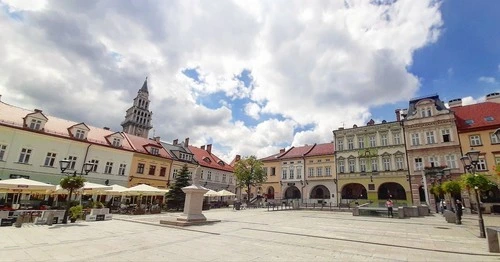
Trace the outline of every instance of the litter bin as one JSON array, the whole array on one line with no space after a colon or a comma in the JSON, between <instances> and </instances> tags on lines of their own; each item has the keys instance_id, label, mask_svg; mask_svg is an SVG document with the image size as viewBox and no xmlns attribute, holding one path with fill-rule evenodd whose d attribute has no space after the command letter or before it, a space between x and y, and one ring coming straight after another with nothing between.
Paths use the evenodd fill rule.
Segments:
<instances>
[{"instance_id":1,"label":"litter bin","mask_svg":"<svg viewBox=\"0 0 500 262\"><path fill-rule=\"evenodd\" d=\"M241 206L241 203L239 202L238 202L234 203L234 205L236 210L240 210Z\"/></svg>"}]
</instances>

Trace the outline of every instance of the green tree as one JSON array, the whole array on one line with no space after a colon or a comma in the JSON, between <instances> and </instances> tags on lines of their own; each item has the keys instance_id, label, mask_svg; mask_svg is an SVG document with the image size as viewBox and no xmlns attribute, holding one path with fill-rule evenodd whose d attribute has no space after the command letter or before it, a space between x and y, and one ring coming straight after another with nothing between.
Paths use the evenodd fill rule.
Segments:
<instances>
[{"instance_id":1,"label":"green tree","mask_svg":"<svg viewBox=\"0 0 500 262\"><path fill-rule=\"evenodd\" d=\"M436 184L434 185L430 188L430 192L437 198L441 198L444 194L444 191L441 185L440 184Z\"/></svg>"},{"instance_id":2,"label":"green tree","mask_svg":"<svg viewBox=\"0 0 500 262\"><path fill-rule=\"evenodd\" d=\"M247 189L248 194L250 194L250 188L263 184L267 180L267 176L264 172L263 165L262 161L258 160L255 156L250 156L242 159L235 164L234 170L234 174L236 178L237 184L238 187ZM250 195L248 195L247 201L251 200L250 199Z\"/></svg>"},{"instance_id":3,"label":"green tree","mask_svg":"<svg viewBox=\"0 0 500 262\"><path fill-rule=\"evenodd\" d=\"M75 174L71 176L66 176L62 178L60 182L60 186L64 189L68 190L69 192L66 209L63 219L62 223L67 223L67 218L69 214L69 210L71 206L71 199L73 191L77 190L83 187L86 180L82 177L80 176L76 176L76 171Z\"/></svg>"},{"instance_id":4,"label":"green tree","mask_svg":"<svg viewBox=\"0 0 500 262\"><path fill-rule=\"evenodd\" d=\"M486 192L493 188L496 184L488 179L484 174L465 174L461 176L461 186L469 191L474 188L477 187L480 192Z\"/></svg>"},{"instance_id":5,"label":"green tree","mask_svg":"<svg viewBox=\"0 0 500 262\"><path fill-rule=\"evenodd\" d=\"M182 190L182 188L190 185L189 180L189 171L186 163L182 168L180 172L176 174L175 182L169 186L169 190L166 194L167 208L170 209L175 209L178 211L184 208L185 194Z\"/></svg>"}]
</instances>

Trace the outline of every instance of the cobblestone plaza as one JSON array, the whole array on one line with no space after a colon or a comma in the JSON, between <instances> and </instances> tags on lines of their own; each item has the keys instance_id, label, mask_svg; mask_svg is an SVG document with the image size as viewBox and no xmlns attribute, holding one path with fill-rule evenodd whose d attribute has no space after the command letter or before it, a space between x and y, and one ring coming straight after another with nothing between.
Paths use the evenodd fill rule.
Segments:
<instances>
[{"instance_id":1,"label":"cobblestone plaza","mask_svg":"<svg viewBox=\"0 0 500 262\"><path fill-rule=\"evenodd\" d=\"M392 219L381 217L353 217L350 212L312 211L269 211L261 209L234 211L230 209L221 209L204 212L209 219L222 219L220 224L179 228L160 225L159 220L179 214L169 214L138 216L115 216L115 220L98 222L83 222L65 225L42 226L26 224L21 228L9 227L0 228L1 261L334 261L500 261L500 256L488 252L485 239L478 238L477 220L475 216L465 214L462 225L447 224L441 215L407 219ZM485 221L487 226L500 224L500 216L486 216Z\"/></svg>"}]
</instances>

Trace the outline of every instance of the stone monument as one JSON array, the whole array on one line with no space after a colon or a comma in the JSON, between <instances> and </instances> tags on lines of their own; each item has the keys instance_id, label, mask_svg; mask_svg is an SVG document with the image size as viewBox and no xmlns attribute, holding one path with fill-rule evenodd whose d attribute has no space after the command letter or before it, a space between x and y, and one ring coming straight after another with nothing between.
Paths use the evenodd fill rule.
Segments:
<instances>
[{"instance_id":1,"label":"stone monument","mask_svg":"<svg viewBox=\"0 0 500 262\"><path fill-rule=\"evenodd\" d=\"M202 212L204 194L210 190L204 187L199 184L199 180L201 173L201 168L199 165L195 170L195 171L192 177L192 185L182 188L183 192L186 194L183 214L180 215L175 221L167 220L161 220L160 223L165 224L180 226L184 226L206 224L220 222L220 220L210 220L205 217Z\"/></svg>"}]
</instances>

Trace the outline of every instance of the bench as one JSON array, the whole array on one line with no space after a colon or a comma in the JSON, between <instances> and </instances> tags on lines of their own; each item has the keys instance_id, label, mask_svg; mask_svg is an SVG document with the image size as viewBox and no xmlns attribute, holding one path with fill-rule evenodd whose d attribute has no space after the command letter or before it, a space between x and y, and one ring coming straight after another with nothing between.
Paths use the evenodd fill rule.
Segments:
<instances>
[{"instance_id":1,"label":"bench","mask_svg":"<svg viewBox=\"0 0 500 262\"><path fill-rule=\"evenodd\" d=\"M487 227L486 230L487 239L488 243L489 252L496 253L500 253L499 236L500 231L500 227Z\"/></svg>"}]
</instances>

